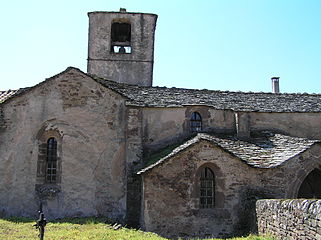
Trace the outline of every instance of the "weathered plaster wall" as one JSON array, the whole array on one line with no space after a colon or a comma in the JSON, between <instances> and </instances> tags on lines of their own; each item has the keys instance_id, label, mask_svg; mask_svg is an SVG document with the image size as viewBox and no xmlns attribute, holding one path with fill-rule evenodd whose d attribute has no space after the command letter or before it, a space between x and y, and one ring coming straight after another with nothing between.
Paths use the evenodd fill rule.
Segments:
<instances>
[{"instance_id":1,"label":"weathered plaster wall","mask_svg":"<svg viewBox=\"0 0 321 240\"><path fill-rule=\"evenodd\" d=\"M225 237L233 235L240 235L256 231L255 203L257 199L270 198L282 198L295 195L302 182L309 172L319 166L321 150L318 145L278 167L270 169L253 168L219 148L206 141L202 141L183 151L156 167L142 174L143 178L143 210L142 223L146 230L156 232L168 237L179 236L202 236ZM216 206L212 209L199 209L198 174L203 166L209 166L215 174L216 188L215 196Z\"/></svg>"},{"instance_id":2,"label":"weathered plaster wall","mask_svg":"<svg viewBox=\"0 0 321 240\"><path fill-rule=\"evenodd\" d=\"M301 239L321 239L321 200L311 199L295 199L293 200L275 199L273 200L259 200L256 204L256 208L258 223L258 230L260 234L267 234L275 236L278 239L296 240Z\"/></svg>"},{"instance_id":3,"label":"weathered plaster wall","mask_svg":"<svg viewBox=\"0 0 321 240\"><path fill-rule=\"evenodd\" d=\"M105 12L92 12L88 14L89 18L89 30L88 53L88 63L87 67L88 73L97 75L97 76L118 82L147 86L152 86L154 50L154 38L157 16L153 14L133 13ZM113 22L123 22L131 24L131 44L132 50L130 54L119 54L111 52L111 26Z\"/></svg>"},{"instance_id":4,"label":"weathered plaster wall","mask_svg":"<svg viewBox=\"0 0 321 240\"><path fill-rule=\"evenodd\" d=\"M250 127L250 117L248 113L246 112L235 112L234 117L235 117L235 121L237 136L241 139L246 139L250 137L250 132L251 134Z\"/></svg>"},{"instance_id":5,"label":"weathered plaster wall","mask_svg":"<svg viewBox=\"0 0 321 240\"><path fill-rule=\"evenodd\" d=\"M250 126L251 130L264 130L269 129L274 130L278 130L288 134L294 136L304 137L312 139L321 139L321 132L320 128L321 124L321 113L259 113L251 112L250 115Z\"/></svg>"},{"instance_id":6,"label":"weathered plaster wall","mask_svg":"<svg viewBox=\"0 0 321 240\"><path fill-rule=\"evenodd\" d=\"M181 108L143 108L142 112L143 116L144 135L143 138L145 148L150 149L158 149L182 140L190 135L190 120L192 112L199 112L202 117L202 126L204 131L215 132L231 132L235 131L235 121L233 112L231 111L216 110L205 106L188 106Z\"/></svg>"},{"instance_id":7,"label":"weathered plaster wall","mask_svg":"<svg viewBox=\"0 0 321 240\"><path fill-rule=\"evenodd\" d=\"M217 110L210 107L202 106L188 106L186 107L185 116L185 127L186 131L189 131L190 127L190 121L189 121L193 112L197 112L201 114L202 118L202 129L206 132L224 133L228 133L235 132L236 128L235 123L235 119L233 111L229 110Z\"/></svg>"},{"instance_id":8,"label":"weathered plaster wall","mask_svg":"<svg viewBox=\"0 0 321 240\"><path fill-rule=\"evenodd\" d=\"M135 173L142 168L143 151L142 138L142 112L140 108L128 108L127 115L128 122L127 131L127 152L126 156L127 162L126 166L127 184L127 197L126 222L127 226L132 227L139 227L140 216L141 212L140 203L141 205L141 178Z\"/></svg>"},{"instance_id":9,"label":"weathered plaster wall","mask_svg":"<svg viewBox=\"0 0 321 240\"><path fill-rule=\"evenodd\" d=\"M0 133L0 211L5 214L20 216L36 216L39 200L35 190L36 185L42 184L37 179L38 142L43 133L55 132L61 136L58 143L62 149L59 153L61 161L61 183L56 184L60 190L54 197L50 197L44 200L44 210L48 218L57 217L94 215L101 214L120 219L124 219L126 204L125 164L126 146L125 132L126 118L124 100L118 95L101 86L86 76L72 70L49 80L26 93L2 105L5 124Z\"/></svg>"},{"instance_id":10,"label":"weathered plaster wall","mask_svg":"<svg viewBox=\"0 0 321 240\"><path fill-rule=\"evenodd\" d=\"M264 113L260 112L238 113L228 110L216 110L212 108L204 106L188 106L181 108L143 108L143 115L144 135L143 139L144 145L147 149L157 149L161 148L185 138L191 134L190 129L190 117L193 112L199 112L202 117L202 127L204 132L223 133L237 133L241 137L250 137L251 132L263 130L273 130L294 136L303 137L314 139L321 139L321 131L316 130L321 126L321 113ZM243 117L236 118L240 115Z\"/></svg>"},{"instance_id":11,"label":"weathered plaster wall","mask_svg":"<svg viewBox=\"0 0 321 240\"><path fill-rule=\"evenodd\" d=\"M143 139L145 147L150 148L158 148L163 147L178 140L179 137L184 135L184 131L185 109L183 108L144 108L142 113L143 115L144 137Z\"/></svg>"},{"instance_id":12,"label":"weathered plaster wall","mask_svg":"<svg viewBox=\"0 0 321 240\"><path fill-rule=\"evenodd\" d=\"M210 107L204 106L184 106L186 107L158 108L142 108L143 124L143 142L145 149L154 151L185 139L192 134L190 130L190 120L192 112L199 112L202 118L202 132L238 134L239 138L249 138L251 133L256 131L267 130L277 131L289 135L314 139L321 139L321 131L316 130L321 126L321 113L274 113L252 112L234 112L230 110L216 110Z\"/></svg>"}]
</instances>

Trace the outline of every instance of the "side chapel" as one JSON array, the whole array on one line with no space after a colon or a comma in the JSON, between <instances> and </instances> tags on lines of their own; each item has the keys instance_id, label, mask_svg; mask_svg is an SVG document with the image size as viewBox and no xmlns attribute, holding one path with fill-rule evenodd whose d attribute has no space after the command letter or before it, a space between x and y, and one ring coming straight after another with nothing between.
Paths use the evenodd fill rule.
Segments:
<instances>
[{"instance_id":1,"label":"side chapel","mask_svg":"<svg viewBox=\"0 0 321 240\"><path fill-rule=\"evenodd\" d=\"M89 21L88 68L86 73L72 67L32 87L0 92L0 216L22 216L35 217L40 201L48 219L68 217L95 216L106 216L117 221L158 233L167 237L206 236L223 237L255 230L255 200L263 198L321 198L321 94L253 93L157 87L152 86L154 54L154 39L157 14L132 13L120 8L120 12L88 12Z\"/></svg>"}]
</instances>

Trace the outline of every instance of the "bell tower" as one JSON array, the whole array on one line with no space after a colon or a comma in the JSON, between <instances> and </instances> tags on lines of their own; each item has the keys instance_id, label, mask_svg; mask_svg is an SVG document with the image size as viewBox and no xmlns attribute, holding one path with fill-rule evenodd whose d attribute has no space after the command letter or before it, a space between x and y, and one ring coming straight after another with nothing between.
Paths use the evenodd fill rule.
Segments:
<instances>
[{"instance_id":1,"label":"bell tower","mask_svg":"<svg viewBox=\"0 0 321 240\"><path fill-rule=\"evenodd\" d=\"M88 53L87 66L87 73L100 77L117 82L145 86L152 86L154 53L154 38L156 26L157 15L144 13L134 13L126 12L126 9L121 8L119 12L88 12L89 20Z\"/></svg>"}]
</instances>

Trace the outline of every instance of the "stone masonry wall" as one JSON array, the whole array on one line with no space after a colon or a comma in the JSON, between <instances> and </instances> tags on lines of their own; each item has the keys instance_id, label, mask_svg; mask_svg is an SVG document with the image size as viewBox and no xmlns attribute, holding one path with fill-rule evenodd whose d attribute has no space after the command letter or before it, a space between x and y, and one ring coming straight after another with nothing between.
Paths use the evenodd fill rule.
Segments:
<instances>
[{"instance_id":1,"label":"stone masonry wall","mask_svg":"<svg viewBox=\"0 0 321 240\"><path fill-rule=\"evenodd\" d=\"M132 227L139 227L140 216L141 186L141 178L136 173L142 166L142 137L141 110L137 108L130 108L127 112L128 123L127 130L127 145L126 166L127 184L126 215L126 222L127 226Z\"/></svg>"},{"instance_id":2,"label":"stone masonry wall","mask_svg":"<svg viewBox=\"0 0 321 240\"><path fill-rule=\"evenodd\" d=\"M154 38L157 16L153 14L109 12L92 12L88 14L89 18L89 31L88 54L88 73L118 82L126 83L145 86L151 86L152 84L153 63L154 53ZM131 38L130 42L131 50L131 54L118 54L111 51L112 46L111 27L113 22L120 22L131 23Z\"/></svg>"},{"instance_id":3,"label":"stone masonry wall","mask_svg":"<svg viewBox=\"0 0 321 240\"><path fill-rule=\"evenodd\" d=\"M258 199L274 199L295 198L302 183L313 169L321 169L320 163L321 147L318 143L306 151L290 159L279 166L267 169L251 167L244 162L208 141L202 140L175 154L171 157L163 159L159 164L141 174L143 178L142 220L142 228L148 231L152 231L167 237L223 237L240 236L257 231L255 205ZM205 167L209 167L215 175L215 207L211 209L203 209L199 207L199 172ZM273 223L275 219L265 220Z\"/></svg>"},{"instance_id":4,"label":"stone masonry wall","mask_svg":"<svg viewBox=\"0 0 321 240\"><path fill-rule=\"evenodd\" d=\"M183 108L143 108L142 112L143 122L143 143L145 150L145 155L147 150L156 151L167 146L181 141L191 135L190 126L190 119L193 112L199 112L202 118L202 130L206 132L214 132L218 133L223 132L235 132L235 126L234 113L231 111L217 110L204 106L187 106Z\"/></svg>"},{"instance_id":5,"label":"stone masonry wall","mask_svg":"<svg viewBox=\"0 0 321 240\"><path fill-rule=\"evenodd\" d=\"M272 200L260 200L256 202L256 207L258 226L258 230L260 234L269 234L275 236L279 239L321 239L321 200L311 199L296 199L292 200L274 199Z\"/></svg>"},{"instance_id":6,"label":"stone masonry wall","mask_svg":"<svg viewBox=\"0 0 321 240\"><path fill-rule=\"evenodd\" d=\"M221 149L212 145L206 141L202 141L181 152L149 171L142 174L143 178L143 198L142 202L143 214L142 228L148 231L155 232L165 237L230 237L236 235L244 235L253 230L255 223L255 199L280 198L286 194L282 192L286 187L287 181L280 167L272 171L269 169L258 169L252 168ZM208 167L212 169L215 176L215 207L210 209L204 209L199 207L199 176L200 172L204 167Z\"/></svg>"},{"instance_id":7,"label":"stone masonry wall","mask_svg":"<svg viewBox=\"0 0 321 240\"><path fill-rule=\"evenodd\" d=\"M273 113L251 112L250 115L250 131L265 130L275 130L283 133L287 135L302 137L313 139L321 139L321 131L316 131L319 127L321 123L321 113Z\"/></svg>"},{"instance_id":8,"label":"stone masonry wall","mask_svg":"<svg viewBox=\"0 0 321 240\"><path fill-rule=\"evenodd\" d=\"M126 114L126 107L122 97L100 85L85 75L74 69L70 69L31 89L27 92L0 105L3 113L0 117L0 181L0 215L7 215L36 217L38 208L39 200L42 200L45 214L48 219L66 217L102 215L121 221L125 219L126 211L126 128L127 123ZM41 179L39 168L42 145L50 137L56 137L58 142L59 181L53 184ZM43 189L58 189L58 194L44 198Z\"/></svg>"},{"instance_id":9,"label":"stone masonry wall","mask_svg":"<svg viewBox=\"0 0 321 240\"><path fill-rule=\"evenodd\" d=\"M5 122L4 115L2 107L0 109L0 131L5 129Z\"/></svg>"}]
</instances>

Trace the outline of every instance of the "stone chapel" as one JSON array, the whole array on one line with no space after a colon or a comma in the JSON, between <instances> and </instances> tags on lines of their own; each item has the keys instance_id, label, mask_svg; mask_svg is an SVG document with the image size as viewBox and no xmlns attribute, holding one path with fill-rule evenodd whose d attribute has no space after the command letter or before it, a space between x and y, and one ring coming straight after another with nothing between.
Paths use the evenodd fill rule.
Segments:
<instances>
[{"instance_id":1,"label":"stone chapel","mask_svg":"<svg viewBox=\"0 0 321 240\"><path fill-rule=\"evenodd\" d=\"M157 15L153 14L127 12L121 8L119 12L88 12L89 20L88 69L86 73L71 66L65 70L32 87L0 92L0 216L21 216L36 217L39 204L41 201L47 219L89 216L105 216L122 223L154 232L166 237L185 237L204 236L223 237L255 231L255 201L264 198L321 198L321 94L292 94L275 92L267 93L253 93L157 87L153 87L154 39Z\"/></svg>"}]
</instances>

